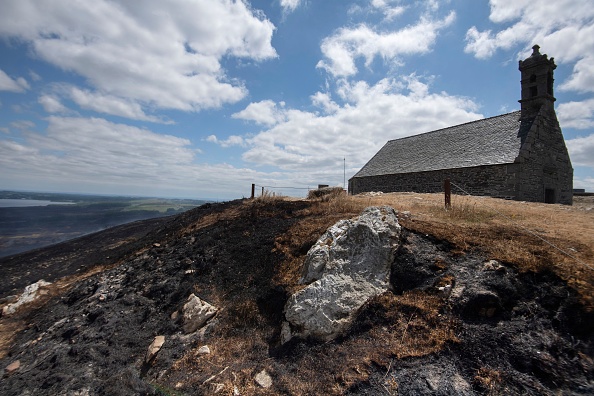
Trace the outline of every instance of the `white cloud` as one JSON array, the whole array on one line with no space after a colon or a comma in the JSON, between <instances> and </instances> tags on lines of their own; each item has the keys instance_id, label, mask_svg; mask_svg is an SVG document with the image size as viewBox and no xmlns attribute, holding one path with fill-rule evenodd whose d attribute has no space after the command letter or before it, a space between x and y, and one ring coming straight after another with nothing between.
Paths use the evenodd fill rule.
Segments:
<instances>
[{"instance_id":1,"label":"white cloud","mask_svg":"<svg viewBox=\"0 0 594 396\"><path fill-rule=\"evenodd\" d=\"M31 70L29 70L29 74L32 80L35 81L40 81L42 78L38 74Z\"/></svg>"},{"instance_id":2,"label":"white cloud","mask_svg":"<svg viewBox=\"0 0 594 396\"><path fill-rule=\"evenodd\" d=\"M299 7L302 2L302 0L280 0L280 4L282 8L285 13L289 13L294 11Z\"/></svg>"},{"instance_id":3,"label":"white cloud","mask_svg":"<svg viewBox=\"0 0 594 396\"><path fill-rule=\"evenodd\" d=\"M15 80L8 76L4 71L0 69L0 91L7 91L19 93L23 93L30 88L28 83L24 78L20 77Z\"/></svg>"},{"instance_id":4,"label":"white cloud","mask_svg":"<svg viewBox=\"0 0 594 396\"><path fill-rule=\"evenodd\" d=\"M407 7L399 5L395 5L400 3L400 0L371 0L370 4L372 8L376 9L383 13L386 21L390 21L404 13Z\"/></svg>"},{"instance_id":5,"label":"white cloud","mask_svg":"<svg viewBox=\"0 0 594 396\"><path fill-rule=\"evenodd\" d=\"M384 79L374 85L361 81L352 83L345 80L339 81L339 93L345 103L339 106L334 102L333 113L324 115L313 112L286 109L286 120L245 140L250 147L243 155L244 160L261 165L268 165L301 174L304 180L311 180L312 175L325 176L342 179L342 162L345 157L353 173L374 155L379 148L389 140L412 135L481 118L480 114L475 113L476 105L468 99L449 95L445 93L430 93L427 85L413 75L401 80ZM312 101L323 108L331 100L320 100L326 94L312 95Z\"/></svg>"},{"instance_id":6,"label":"white cloud","mask_svg":"<svg viewBox=\"0 0 594 396\"><path fill-rule=\"evenodd\" d=\"M567 128L586 129L594 127L594 98L578 102L573 102L563 103L558 106L556 111L558 116L559 121L563 128Z\"/></svg>"},{"instance_id":7,"label":"white cloud","mask_svg":"<svg viewBox=\"0 0 594 396\"><path fill-rule=\"evenodd\" d=\"M83 90L76 87L70 87L69 94L73 101L82 108L92 110L100 113L109 114L136 120L155 122L164 122L157 117L146 115L140 104L133 101L110 95L105 95L95 92L91 92L87 90Z\"/></svg>"},{"instance_id":8,"label":"white cloud","mask_svg":"<svg viewBox=\"0 0 594 396\"><path fill-rule=\"evenodd\" d=\"M270 126L282 121L285 119L285 114L282 108L285 103L281 103L279 108L275 102L271 100L266 100L249 104L245 109L239 112L232 114L233 118L246 120L255 122L258 124Z\"/></svg>"},{"instance_id":9,"label":"white cloud","mask_svg":"<svg viewBox=\"0 0 594 396\"><path fill-rule=\"evenodd\" d=\"M275 26L260 13L250 8L244 1L202 0L179 2L156 0L139 2L98 0L91 2L76 2L57 0L50 3L31 0L6 3L0 15L0 36L19 39L29 44L35 56L61 68L82 75L104 97L120 98L119 111L138 116L138 109L124 108L122 102L136 102L156 108L192 111L220 106L225 103L236 102L246 95L245 86L227 76L221 65L222 57L237 57L259 61L276 57L276 53L270 42Z\"/></svg>"},{"instance_id":10,"label":"white cloud","mask_svg":"<svg viewBox=\"0 0 594 396\"><path fill-rule=\"evenodd\" d=\"M9 140L8 136L0 141L0 185L23 188L74 191L101 192L115 194L138 194L142 195L212 197L230 198L248 196L251 182L272 183L274 178L283 177L280 173L267 174L226 164L198 164L196 154L197 150L193 149L189 140L155 133L148 130L111 122L100 118L90 118L50 116L46 133L23 132L26 142Z\"/></svg>"},{"instance_id":11,"label":"white cloud","mask_svg":"<svg viewBox=\"0 0 594 396\"><path fill-rule=\"evenodd\" d=\"M29 120L19 120L17 121L12 121L10 125L14 128L18 129L22 131L26 131L31 129L35 127L35 123Z\"/></svg>"},{"instance_id":12,"label":"white cloud","mask_svg":"<svg viewBox=\"0 0 594 396\"><path fill-rule=\"evenodd\" d=\"M61 103L59 98L52 95L43 95L38 99L38 103L40 103L46 112L51 113L66 113L71 111Z\"/></svg>"},{"instance_id":13,"label":"white cloud","mask_svg":"<svg viewBox=\"0 0 594 396\"><path fill-rule=\"evenodd\" d=\"M400 30L388 32L379 32L363 23L355 28L341 28L336 33L322 41L321 49L326 59L319 62L317 67L324 69L336 77L345 77L355 75L358 71L354 61L358 58L364 58L368 68L376 57L381 57L386 61L401 63L400 56L426 53L430 51L440 30L452 24L456 14L452 12L442 20L433 20L426 17L421 17L417 24L407 26Z\"/></svg>"},{"instance_id":14,"label":"white cloud","mask_svg":"<svg viewBox=\"0 0 594 396\"><path fill-rule=\"evenodd\" d=\"M594 177L574 177L573 186L575 188L580 188L584 189L588 192L594 192Z\"/></svg>"},{"instance_id":15,"label":"white cloud","mask_svg":"<svg viewBox=\"0 0 594 396\"><path fill-rule=\"evenodd\" d=\"M465 51L483 59L491 57L499 49L510 49L519 44L525 45L525 55L530 53L529 49L533 44L537 43L551 53L555 54L556 59L565 62L577 59L591 52L594 41L592 37L592 18L594 18L594 5L591 0L560 0L556 1L542 0L490 0L491 11L490 16L491 21L497 24L503 24L507 27L495 33L491 30L481 31L473 26L467 31Z\"/></svg>"},{"instance_id":16,"label":"white cloud","mask_svg":"<svg viewBox=\"0 0 594 396\"><path fill-rule=\"evenodd\" d=\"M594 133L585 137L580 137L573 139L566 140L566 144L568 149L573 166L584 166L594 168Z\"/></svg>"},{"instance_id":17,"label":"white cloud","mask_svg":"<svg viewBox=\"0 0 594 396\"><path fill-rule=\"evenodd\" d=\"M225 148L233 146L245 146L245 142L242 136L232 135L227 138L228 139L222 140L218 139L216 135L209 135L205 140L209 142L217 144Z\"/></svg>"}]
</instances>

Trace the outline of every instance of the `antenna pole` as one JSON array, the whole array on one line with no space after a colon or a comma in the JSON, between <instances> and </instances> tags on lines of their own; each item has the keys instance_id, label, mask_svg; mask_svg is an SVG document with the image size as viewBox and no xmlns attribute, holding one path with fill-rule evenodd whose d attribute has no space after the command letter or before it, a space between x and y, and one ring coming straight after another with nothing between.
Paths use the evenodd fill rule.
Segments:
<instances>
[{"instance_id":1,"label":"antenna pole","mask_svg":"<svg viewBox=\"0 0 594 396\"><path fill-rule=\"evenodd\" d=\"M344 156L343 161L343 189L347 188L346 187L346 159Z\"/></svg>"}]
</instances>

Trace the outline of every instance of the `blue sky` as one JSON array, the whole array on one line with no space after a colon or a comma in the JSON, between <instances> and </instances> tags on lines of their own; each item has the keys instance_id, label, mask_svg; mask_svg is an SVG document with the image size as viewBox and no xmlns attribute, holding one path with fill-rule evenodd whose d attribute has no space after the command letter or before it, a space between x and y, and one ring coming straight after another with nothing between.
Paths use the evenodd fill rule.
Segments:
<instances>
[{"instance_id":1,"label":"blue sky","mask_svg":"<svg viewBox=\"0 0 594 396\"><path fill-rule=\"evenodd\" d=\"M530 55L533 43L556 61L555 90L557 112L574 167L574 187L594 191L594 0L437 0L415 1L393 0L263 0L243 1L221 0L71 1L3 0L0 4L0 189L226 199L249 196L252 182L284 195L303 195L307 188L321 184L340 185L359 170L386 141L517 110L520 96L518 61Z\"/></svg>"}]
</instances>

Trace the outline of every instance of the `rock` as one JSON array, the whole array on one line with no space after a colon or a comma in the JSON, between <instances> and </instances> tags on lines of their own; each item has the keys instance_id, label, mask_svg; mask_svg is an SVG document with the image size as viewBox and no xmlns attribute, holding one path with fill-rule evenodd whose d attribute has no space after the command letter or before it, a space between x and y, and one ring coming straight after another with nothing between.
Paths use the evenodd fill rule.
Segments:
<instances>
[{"instance_id":1,"label":"rock","mask_svg":"<svg viewBox=\"0 0 594 396\"><path fill-rule=\"evenodd\" d=\"M147 363L154 359L160 350L165 341L165 337L163 336L156 336L153 341L150 345L148 349L147 353L145 357L145 362Z\"/></svg>"},{"instance_id":2,"label":"rock","mask_svg":"<svg viewBox=\"0 0 594 396\"><path fill-rule=\"evenodd\" d=\"M217 310L218 309L193 294L191 294L182 309L183 321L183 331L187 334L194 332L201 327L211 318L216 314Z\"/></svg>"},{"instance_id":3,"label":"rock","mask_svg":"<svg viewBox=\"0 0 594 396\"><path fill-rule=\"evenodd\" d=\"M268 388L272 386L272 379L265 369L261 371L255 377L255 382L260 386L263 388Z\"/></svg>"},{"instance_id":4,"label":"rock","mask_svg":"<svg viewBox=\"0 0 594 396\"><path fill-rule=\"evenodd\" d=\"M286 322L281 330L281 338L285 342L294 336L316 338L323 341L329 341L341 334L348 328L355 316L357 311L366 301L388 289L389 285L390 268L397 248L401 229L394 209L385 206L367 208L357 219L339 221L325 232L307 254L301 283L313 282L289 298L284 308Z\"/></svg>"},{"instance_id":5,"label":"rock","mask_svg":"<svg viewBox=\"0 0 594 396\"><path fill-rule=\"evenodd\" d=\"M401 228L398 222L396 212L389 206L366 208L356 220L341 220L331 227L323 234L309 251L304 264L304 273L299 283L305 284L313 282L328 274L344 274L363 277L376 286L384 288L388 287L390 266L398 243Z\"/></svg>"},{"instance_id":6,"label":"rock","mask_svg":"<svg viewBox=\"0 0 594 396\"><path fill-rule=\"evenodd\" d=\"M452 286L453 285L449 284L442 287L438 287L439 296L443 298L448 298L450 295L452 291Z\"/></svg>"},{"instance_id":7,"label":"rock","mask_svg":"<svg viewBox=\"0 0 594 396\"><path fill-rule=\"evenodd\" d=\"M483 271L499 271L504 272L505 268L499 261L495 260L490 260L485 263L483 267Z\"/></svg>"},{"instance_id":8,"label":"rock","mask_svg":"<svg viewBox=\"0 0 594 396\"><path fill-rule=\"evenodd\" d=\"M203 355L207 355L211 353L211 351L208 345L203 345L205 346L201 346L196 352L196 355L200 355L199 356Z\"/></svg>"},{"instance_id":9,"label":"rock","mask_svg":"<svg viewBox=\"0 0 594 396\"><path fill-rule=\"evenodd\" d=\"M12 314L15 312L23 305L31 302L38 298L38 294L41 294L39 288L50 285L52 283L42 280L38 281L25 287L24 292L21 294L16 302L4 306L2 312L3 316L7 316Z\"/></svg>"},{"instance_id":10,"label":"rock","mask_svg":"<svg viewBox=\"0 0 594 396\"><path fill-rule=\"evenodd\" d=\"M13 362L6 367L5 368L5 373L9 375L13 373L20 368L20 360L17 360Z\"/></svg>"}]
</instances>

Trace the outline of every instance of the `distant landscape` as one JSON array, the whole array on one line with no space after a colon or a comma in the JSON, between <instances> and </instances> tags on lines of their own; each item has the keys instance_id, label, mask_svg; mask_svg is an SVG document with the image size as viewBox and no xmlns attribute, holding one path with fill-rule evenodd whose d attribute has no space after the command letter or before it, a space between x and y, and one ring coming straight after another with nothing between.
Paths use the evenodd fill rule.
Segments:
<instances>
[{"instance_id":1,"label":"distant landscape","mask_svg":"<svg viewBox=\"0 0 594 396\"><path fill-rule=\"evenodd\" d=\"M118 225L134 221L177 214L201 205L209 201L197 199L178 199L135 197L122 197L76 194L0 191L0 258L53 244Z\"/></svg>"}]
</instances>

